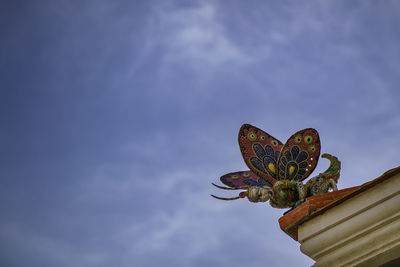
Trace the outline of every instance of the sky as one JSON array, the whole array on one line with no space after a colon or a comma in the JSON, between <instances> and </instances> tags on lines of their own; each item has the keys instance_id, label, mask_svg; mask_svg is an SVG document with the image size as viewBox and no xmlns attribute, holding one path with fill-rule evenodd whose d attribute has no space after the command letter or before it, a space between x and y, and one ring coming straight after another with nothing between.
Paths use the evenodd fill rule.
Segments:
<instances>
[{"instance_id":1,"label":"sky","mask_svg":"<svg viewBox=\"0 0 400 267\"><path fill-rule=\"evenodd\" d=\"M0 157L0 265L18 267L165 266L310 266L315 262L300 252L298 243L280 230L278 220L285 210L271 208L268 203L251 203L244 199L229 202L216 200L210 194L228 197L237 194L213 188L211 182L219 183L219 177L228 172L247 170L237 143L238 130L243 123L255 125L283 142L298 130L310 127L318 129L321 141L321 152L337 156L343 164L338 189L362 184L399 165L400 129L400 3L396 1L266 1L257 0L205 1L151 0L146 1L110 0L85 1L45 0L28 1L0 1ZM321 159L313 175L325 170L329 164L326 159Z\"/></svg>"}]
</instances>

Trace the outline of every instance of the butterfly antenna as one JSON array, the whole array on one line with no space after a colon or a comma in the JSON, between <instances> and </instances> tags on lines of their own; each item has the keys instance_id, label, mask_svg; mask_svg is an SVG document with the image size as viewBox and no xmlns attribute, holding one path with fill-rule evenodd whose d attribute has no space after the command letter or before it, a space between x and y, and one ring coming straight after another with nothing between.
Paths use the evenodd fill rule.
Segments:
<instances>
[{"instance_id":1,"label":"butterfly antenna","mask_svg":"<svg viewBox=\"0 0 400 267\"><path fill-rule=\"evenodd\" d=\"M216 184L213 183L211 184L218 188L226 190L235 190L244 189L248 189L248 188L247 186L239 187L226 187L220 186Z\"/></svg>"},{"instance_id":2,"label":"butterfly antenna","mask_svg":"<svg viewBox=\"0 0 400 267\"><path fill-rule=\"evenodd\" d=\"M224 200L235 200L241 198L238 196L239 197L227 198L219 197L211 194L211 196L217 199Z\"/></svg>"}]
</instances>

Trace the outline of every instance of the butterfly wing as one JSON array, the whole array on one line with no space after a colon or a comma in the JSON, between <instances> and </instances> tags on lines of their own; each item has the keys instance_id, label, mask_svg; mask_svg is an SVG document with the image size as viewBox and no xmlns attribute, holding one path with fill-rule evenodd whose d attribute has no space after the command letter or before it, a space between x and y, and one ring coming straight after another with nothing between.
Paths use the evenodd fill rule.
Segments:
<instances>
[{"instance_id":1,"label":"butterfly wing","mask_svg":"<svg viewBox=\"0 0 400 267\"><path fill-rule=\"evenodd\" d=\"M241 152L245 162L252 172L258 176L273 185L277 179L277 161L283 144L277 139L258 128L248 124L244 124L240 129L238 139Z\"/></svg>"},{"instance_id":2,"label":"butterfly wing","mask_svg":"<svg viewBox=\"0 0 400 267\"><path fill-rule=\"evenodd\" d=\"M278 179L281 180L285 179L301 181L307 178L315 168L317 164L321 149L319 136L317 131L311 128L307 128L297 132L290 137L282 148L281 154L278 159Z\"/></svg>"},{"instance_id":3,"label":"butterfly wing","mask_svg":"<svg viewBox=\"0 0 400 267\"><path fill-rule=\"evenodd\" d=\"M253 172L249 171L238 171L240 172L235 172L229 173L224 175L220 178L221 182L230 187L237 188L247 186L257 186L265 188L272 188L272 185L268 182L254 174Z\"/></svg>"}]
</instances>

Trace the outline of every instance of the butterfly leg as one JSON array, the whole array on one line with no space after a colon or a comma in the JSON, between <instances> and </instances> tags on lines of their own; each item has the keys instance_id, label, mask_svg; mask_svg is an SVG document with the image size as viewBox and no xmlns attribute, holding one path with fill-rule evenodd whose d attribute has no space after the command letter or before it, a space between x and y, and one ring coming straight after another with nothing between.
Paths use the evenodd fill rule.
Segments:
<instances>
[{"instance_id":1,"label":"butterfly leg","mask_svg":"<svg viewBox=\"0 0 400 267\"><path fill-rule=\"evenodd\" d=\"M305 198L307 194L307 189L303 184L302 182L298 181L296 184L296 188L299 195L299 198L300 200Z\"/></svg>"},{"instance_id":2,"label":"butterfly leg","mask_svg":"<svg viewBox=\"0 0 400 267\"><path fill-rule=\"evenodd\" d=\"M330 188L331 187L333 191L337 191L338 190L336 182L334 179L329 179L328 183L330 184Z\"/></svg>"}]
</instances>

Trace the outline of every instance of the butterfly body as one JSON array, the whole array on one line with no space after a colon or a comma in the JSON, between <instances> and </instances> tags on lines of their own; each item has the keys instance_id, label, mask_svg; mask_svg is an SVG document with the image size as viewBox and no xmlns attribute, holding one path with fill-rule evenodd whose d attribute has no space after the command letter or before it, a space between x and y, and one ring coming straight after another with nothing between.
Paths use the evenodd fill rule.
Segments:
<instances>
[{"instance_id":1,"label":"butterfly body","mask_svg":"<svg viewBox=\"0 0 400 267\"><path fill-rule=\"evenodd\" d=\"M308 177L315 168L317 164L320 152L320 142L318 133L315 129L309 128L297 132L289 138L285 144L261 130L249 124L245 124L240 128L238 137L240 149L244 160L250 171L235 172L227 174L221 177L221 181L230 188L218 187L224 189L248 189L240 194L239 197L246 197L252 202L264 202L269 200L272 207L281 208L294 207L300 200L310 196L328 192L329 189L337 190L336 183L340 174L340 161L334 156L327 154L323 154L322 157L328 158L331 163L328 169L324 172L312 178L305 184L301 182Z\"/></svg>"},{"instance_id":2,"label":"butterfly body","mask_svg":"<svg viewBox=\"0 0 400 267\"><path fill-rule=\"evenodd\" d=\"M270 203L271 206L277 208L289 208L295 206L296 202L300 199L305 198L305 191L304 186L301 182L293 180L280 180L273 185Z\"/></svg>"}]
</instances>

